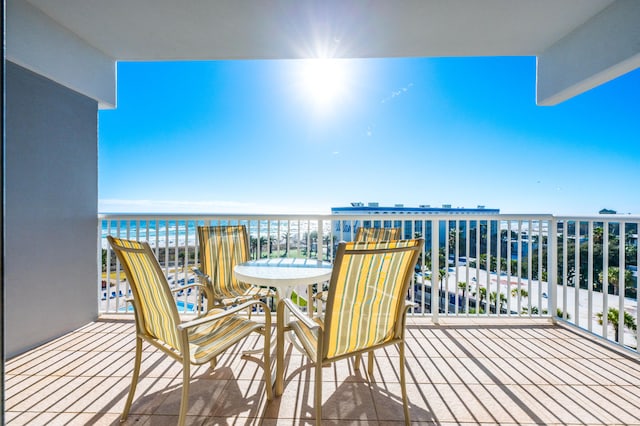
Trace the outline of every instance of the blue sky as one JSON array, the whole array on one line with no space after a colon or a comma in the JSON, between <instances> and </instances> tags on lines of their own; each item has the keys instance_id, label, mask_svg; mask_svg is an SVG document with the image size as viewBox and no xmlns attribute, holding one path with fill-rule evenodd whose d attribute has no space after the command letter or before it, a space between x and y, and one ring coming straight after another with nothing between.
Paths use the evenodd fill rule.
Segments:
<instances>
[{"instance_id":1,"label":"blue sky","mask_svg":"<svg viewBox=\"0 0 640 426\"><path fill-rule=\"evenodd\" d=\"M640 69L551 108L535 106L535 57L505 58L438 58L337 60L331 63L289 60L138 63L118 63L117 109L99 111L99 211L106 212L303 213L329 213L332 206L345 206L355 201L416 206L420 204L499 208L504 213L541 213L591 215L606 207L622 213L640 214Z\"/></svg>"}]
</instances>

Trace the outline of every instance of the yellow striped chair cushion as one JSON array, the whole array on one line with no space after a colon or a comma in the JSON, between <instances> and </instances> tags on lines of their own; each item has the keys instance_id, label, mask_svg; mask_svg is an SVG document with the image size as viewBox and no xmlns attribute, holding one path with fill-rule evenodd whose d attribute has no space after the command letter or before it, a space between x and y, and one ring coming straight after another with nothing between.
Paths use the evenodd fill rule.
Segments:
<instances>
[{"instance_id":1,"label":"yellow striped chair cushion","mask_svg":"<svg viewBox=\"0 0 640 426\"><path fill-rule=\"evenodd\" d=\"M238 316L229 316L198 326L189 329L188 337L190 350L190 359L193 364L204 364L236 343L242 338L248 335L255 330L260 329L263 325ZM204 317L218 314L225 311L221 309L212 309Z\"/></svg>"},{"instance_id":2,"label":"yellow striped chair cushion","mask_svg":"<svg viewBox=\"0 0 640 426\"><path fill-rule=\"evenodd\" d=\"M165 277L161 273L156 260L148 244L134 241L112 238L111 243L114 248L120 255L120 259L127 274L133 291L141 311L137 313L142 322L142 328L146 334L163 342L177 350L181 350L176 328L177 309ZM176 312L172 316L172 310Z\"/></svg>"},{"instance_id":3,"label":"yellow striped chair cushion","mask_svg":"<svg viewBox=\"0 0 640 426\"><path fill-rule=\"evenodd\" d=\"M197 228L200 247L200 255L203 272L209 276L211 280L213 293L219 299L232 298L245 294L251 286L237 281L233 273L233 269L235 265L249 260L249 249L246 228L243 224L236 226L201 226Z\"/></svg>"},{"instance_id":4,"label":"yellow striped chair cushion","mask_svg":"<svg viewBox=\"0 0 640 426\"><path fill-rule=\"evenodd\" d=\"M400 237L400 228L369 228L359 227L356 233L355 241L385 241L398 240Z\"/></svg>"},{"instance_id":5,"label":"yellow striped chair cushion","mask_svg":"<svg viewBox=\"0 0 640 426\"><path fill-rule=\"evenodd\" d=\"M218 299L219 304L223 306L232 306L240 303L244 303L245 301L255 299L259 299L265 297L274 297L275 293L268 288L257 287L252 285L247 290L244 294L236 296L229 298L224 298Z\"/></svg>"},{"instance_id":6,"label":"yellow striped chair cushion","mask_svg":"<svg viewBox=\"0 0 640 426\"><path fill-rule=\"evenodd\" d=\"M373 242L399 240L400 236L400 228L367 228L361 227L357 229L354 241L362 242L363 241L371 241ZM328 291L322 291L317 293L316 298L323 302L327 302Z\"/></svg>"},{"instance_id":7,"label":"yellow striped chair cushion","mask_svg":"<svg viewBox=\"0 0 640 426\"><path fill-rule=\"evenodd\" d=\"M325 357L328 359L386 342L394 337L394 327L400 313L400 304L404 298L403 291L408 270L413 268L413 250L377 253L350 252L350 250L360 250L401 247L417 247L421 240L399 240L376 243L372 242L356 242L346 243L346 249L338 270L333 273L338 277L332 277L330 292L334 292L333 303L329 294L330 305L325 313Z\"/></svg>"}]
</instances>

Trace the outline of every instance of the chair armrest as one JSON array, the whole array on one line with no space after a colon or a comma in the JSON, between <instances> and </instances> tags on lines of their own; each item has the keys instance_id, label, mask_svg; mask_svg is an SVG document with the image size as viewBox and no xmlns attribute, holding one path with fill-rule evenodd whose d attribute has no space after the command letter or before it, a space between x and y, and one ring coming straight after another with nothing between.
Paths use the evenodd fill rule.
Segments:
<instances>
[{"instance_id":1,"label":"chair armrest","mask_svg":"<svg viewBox=\"0 0 640 426\"><path fill-rule=\"evenodd\" d=\"M199 287L200 290L204 292L207 298L211 300L212 296L210 293L210 290L208 286L201 283L190 283L192 284L188 284L169 290L173 293L177 293L189 288Z\"/></svg>"},{"instance_id":2,"label":"chair armrest","mask_svg":"<svg viewBox=\"0 0 640 426\"><path fill-rule=\"evenodd\" d=\"M194 267L193 269L192 267L192 271L197 277L200 281L202 283L209 283L210 281L210 277L206 274L205 274L198 268Z\"/></svg>"},{"instance_id":3,"label":"chair armrest","mask_svg":"<svg viewBox=\"0 0 640 426\"><path fill-rule=\"evenodd\" d=\"M404 300L405 304L404 308L401 312L400 317L396 322L395 332L395 336L398 337L403 336L406 325L406 319L409 309L414 306L414 302L408 300Z\"/></svg>"},{"instance_id":4,"label":"chair armrest","mask_svg":"<svg viewBox=\"0 0 640 426\"><path fill-rule=\"evenodd\" d=\"M328 297L328 290L324 290L316 293L313 297L314 299L319 300L326 301L325 298Z\"/></svg>"},{"instance_id":5,"label":"chair armrest","mask_svg":"<svg viewBox=\"0 0 640 426\"><path fill-rule=\"evenodd\" d=\"M298 306L290 299L284 298L277 303L280 304L284 304L294 316L299 320L305 324L305 326L312 330L322 328L322 324L315 321L306 314L300 310Z\"/></svg>"},{"instance_id":6,"label":"chair armrest","mask_svg":"<svg viewBox=\"0 0 640 426\"><path fill-rule=\"evenodd\" d=\"M177 325L178 330L183 330L210 322L215 321L228 316L235 315L237 312L245 310L253 305L259 305L263 307L265 315L265 326L271 326L271 314L267 304L259 300L253 300L226 310L222 310L219 314L212 315L184 322Z\"/></svg>"},{"instance_id":7,"label":"chair armrest","mask_svg":"<svg viewBox=\"0 0 640 426\"><path fill-rule=\"evenodd\" d=\"M188 284L173 288L171 290L172 293L178 292L188 288L199 287L200 287L204 290L206 286L200 283L192 283Z\"/></svg>"}]
</instances>

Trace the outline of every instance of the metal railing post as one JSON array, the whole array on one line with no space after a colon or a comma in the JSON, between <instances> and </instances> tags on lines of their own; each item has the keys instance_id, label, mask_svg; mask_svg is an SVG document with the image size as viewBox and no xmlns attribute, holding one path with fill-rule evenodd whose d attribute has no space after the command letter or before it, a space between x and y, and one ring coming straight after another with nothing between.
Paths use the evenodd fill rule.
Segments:
<instances>
[{"instance_id":1,"label":"metal railing post","mask_svg":"<svg viewBox=\"0 0 640 426\"><path fill-rule=\"evenodd\" d=\"M318 226L317 237L317 257L318 261L324 260L323 259L323 242L324 244L323 237L323 221L322 219L318 219L317 226Z\"/></svg>"},{"instance_id":2,"label":"metal railing post","mask_svg":"<svg viewBox=\"0 0 640 426\"><path fill-rule=\"evenodd\" d=\"M551 317L554 322L556 321L557 309L557 261L558 253L557 230L558 222L555 217L550 219L549 242L548 240L549 251L547 271L549 298L549 308Z\"/></svg>"},{"instance_id":3,"label":"metal railing post","mask_svg":"<svg viewBox=\"0 0 640 426\"><path fill-rule=\"evenodd\" d=\"M432 319L433 323L438 324L439 322L439 287L441 276L440 278L439 263L439 220L435 219L432 221L431 238L431 257L432 255L431 264L432 265L431 272L431 305Z\"/></svg>"}]
</instances>

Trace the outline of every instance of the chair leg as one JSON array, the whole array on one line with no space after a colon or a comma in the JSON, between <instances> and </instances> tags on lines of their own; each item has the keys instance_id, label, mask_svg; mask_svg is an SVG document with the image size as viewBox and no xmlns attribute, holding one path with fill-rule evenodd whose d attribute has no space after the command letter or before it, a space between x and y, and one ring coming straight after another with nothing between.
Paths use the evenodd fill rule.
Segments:
<instances>
[{"instance_id":1,"label":"chair leg","mask_svg":"<svg viewBox=\"0 0 640 426\"><path fill-rule=\"evenodd\" d=\"M265 328L264 341L264 372L265 384L266 388L267 400L272 400L273 398L272 380L271 373L271 362L270 355L271 351L270 344L270 331Z\"/></svg>"},{"instance_id":2,"label":"chair leg","mask_svg":"<svg viewBox=\"0 0 640 426\"><path fill-rule=\"evenodd\" d=\"M217 357L213 357L210 361L210 368L211 370L215 369L215 368L217 364Z\"/></svg>"},{"instance_id":3,"label":"chair leg","mask_svg":"<svg viewBox=\"0 0 640 426\"><path fill-rule=\"evenodd\" d=\"M373 376L374 362L374 353L373 351L369 351L368 354L368 373L370 378L374 377Z\"/></svg>"},{"instance_id":4,"label":"chair leg","mask_svg":"<svg viewBox=\"0 0 640 426\"><path fill-rule=\"evenodd\" d=\"M322 426L322 367L321 363L316 362L315 371L315 391L314 400L315 408L316 426Z\"/></svg>"},{"instance_id":5,"label":"chair leg","mask_svg":"<svg viewBox=\"0 0 640 426\"><path fill-rule=\"evenodd\" d=\"M140 368L141 364L142 346L142 339L138 337L136 339L136 347L133 373L132 380L129 393L122 416L121 417L121 421L125 421L127 419L135 392L139 376Z\"/></svg>"},{"instance_id":6,"label":"chair leg","mask_svg":"<svg viewBox=\"0 0 640 426\"><path fill-rule=\"evenodd\" d=\"M282 318L284 306L282 303L278 303L277 308L276 345L276 370L275 393L276 397L282 395L284 384L284 326Z\"/></svg>"},{"instance_id":7,"label":"chair leg","mask_svg":"<svg viewBox=\"0 0 640 426\"><path fill-rule=\"evenodd\" d=\"M185 424L188 405L188 397L190 381L190 364L188 359L183 361L183 382L181 400L180 410L178 422L178 426L182 426Z\"/></svg>"},{"instance_id":8,"label":"chair leg","mask_svg":"<svg viewBox=\"0 0 640 426\"><path fill-rule=\"evenodd\" d=\"M355 371L359 371L360 367L361 357L362 359L361 354L356 354L354 358L354 369Z\"/></svg>"},{"instance_id":9,"label":"chair leg","mask_svg":"<svg viewBox=\"0 0 640 426\"><path fill-rule=\"evenodd\" d=\"M404 352L405 348L403 340L399 344L400 373L400 381L402 393L404 414L405 418L405 425L410 426L410 418L408 404L408 400L406 388L405 365L405 356Z\"/></svg>"}]
</instances>

